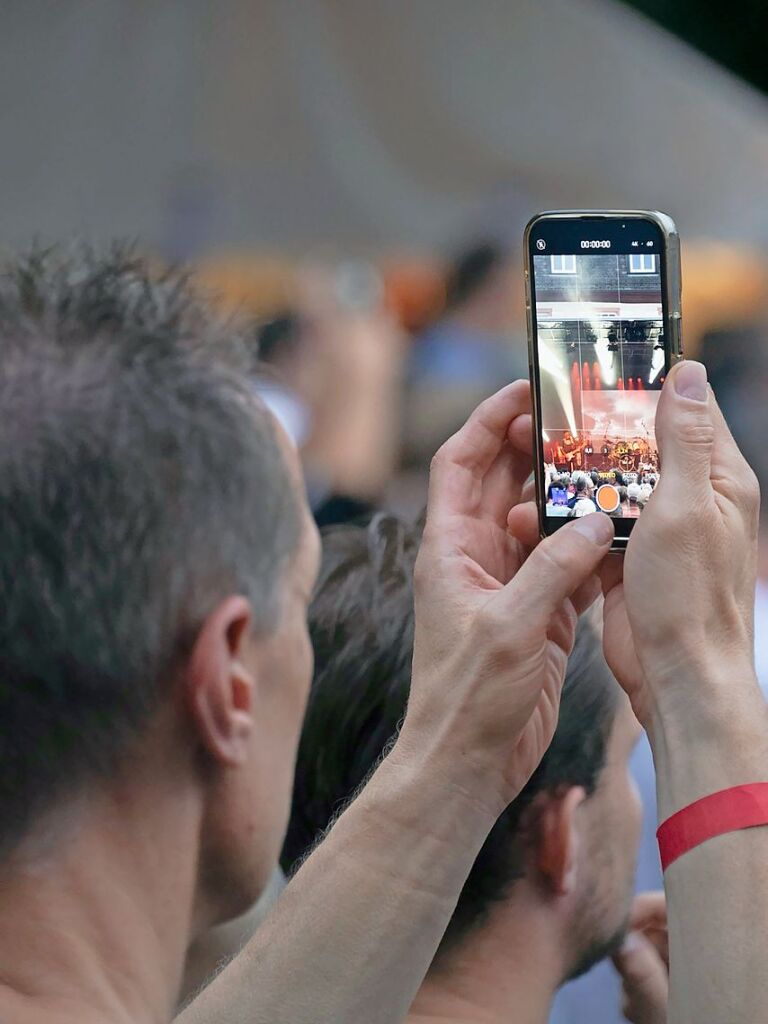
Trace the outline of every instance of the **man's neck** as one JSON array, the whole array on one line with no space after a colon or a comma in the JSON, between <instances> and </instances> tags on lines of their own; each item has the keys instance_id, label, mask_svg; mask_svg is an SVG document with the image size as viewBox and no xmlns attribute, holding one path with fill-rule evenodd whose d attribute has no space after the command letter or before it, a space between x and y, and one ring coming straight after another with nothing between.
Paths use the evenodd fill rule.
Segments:
<instances>
[{"instance_id":1,"label":"man's neck","mask_svg":"<svg viewBox=\"0 0 768 1024\"><path fill-rule=\"evenodd\" d=\"M190 934L195 891L195 854L195 843L193 806L170 808L164 794L158 791L155 820L143 819L130 793L123 791L81 800L68 809L67 820L51 821L47 839L31 838L0 869L0 1020L23 1024L159 1024L171 1018ZM174 844L162 841L176 829Z\"/></svg>"},{"instance_id":2,"label":"man's neck","mask_svg":"<svg viewBox=\"0 0 768 1024\"><path fill-rule=\"evenodd\" d=\"M510 1024L546 1024L554 995L562 980L566 960L557 923L538 905L520 896L493 909L488 921L472 932L430 970L412 1005L406 1024Z\"/></svg>"}]
</instances>

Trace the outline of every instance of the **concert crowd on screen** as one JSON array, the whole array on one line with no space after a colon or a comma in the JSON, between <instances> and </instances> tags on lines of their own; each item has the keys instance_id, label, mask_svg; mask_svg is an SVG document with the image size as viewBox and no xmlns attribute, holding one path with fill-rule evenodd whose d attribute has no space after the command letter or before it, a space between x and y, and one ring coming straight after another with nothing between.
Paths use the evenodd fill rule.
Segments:
<instances>
[{"instance_id":1,"label":"concert crowd on screen","mask_svg":"<svg viewBox=\"0 0 768 1024\"><path fill-rule=\"evenodd\" d=\"M548 515L577 518L595 511L604 511L617 518L637 518L650 498L658 480L658 473L646 470L625 472L618 468L606 471L590 470L559 471L553 464L546 464L546 503ZM606 485L614 489L618 497L608 501L604 498L598 503L598 491Z\"/></svg>"}]
</instances>

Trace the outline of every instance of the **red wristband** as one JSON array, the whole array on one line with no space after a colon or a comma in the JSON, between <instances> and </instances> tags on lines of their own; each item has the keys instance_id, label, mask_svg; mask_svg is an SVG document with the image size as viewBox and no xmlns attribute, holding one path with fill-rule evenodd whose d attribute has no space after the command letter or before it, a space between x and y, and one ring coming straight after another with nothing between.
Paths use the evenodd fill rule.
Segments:
<instances>
[{"instance_id":1,"label":"red wristband","mask_svg":"<svg viewBox=\"0 0 768 1024\"><path fill-rule=\"evenodd\" d=\"M678 811L660 825L657 834L663 870L685 853L709 839L722 834L768 824L768 783L754 783L724 790L705 797Z\"/></svg>"}]
</instances>

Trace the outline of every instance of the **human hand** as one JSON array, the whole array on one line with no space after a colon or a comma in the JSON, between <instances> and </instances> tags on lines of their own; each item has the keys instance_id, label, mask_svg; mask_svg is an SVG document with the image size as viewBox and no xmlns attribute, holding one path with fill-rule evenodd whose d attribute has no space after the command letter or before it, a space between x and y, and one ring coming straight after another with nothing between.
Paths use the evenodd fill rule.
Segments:
<instances>
[{"instance_id":1,"label":"human hand","mask_svg":"<svg viewBox=\"0 0 768 1024\"><path fill-rule=\"evenodd\" d=\"M667 1024L667 1013L669 989L669 960L666 903L664 892L647 892L639 895L635 898L629 924L630 930L621 949L613 956L613 962L622 979L622 1012L631 1024Z\"/></svg>"},{"instance_id":2,"label":"human hand","mask_svg":"<svg viewBox=\"0 0 768 1024\"><path fill-rule=\"evenodd\" d=\"M719 713L718 698L731 705L740 694L731 687L704 696L703 683L713 677L754 680L752 631L756 572L759 490L755 477L736 445L707 383L703 365L686 360L670 372L660 397L655 427L663 468L652 498L635 525L624 559L610 558L603 569L606 660L628 694L638 719L651 731L661 707L687 717L707 703L706 713ZM755 683L748 696L758 695Z\"/></svg>"},{"instance_id":3,"label":"human hand","mask_svg":"<svg viewBox=\"0 0 768 1024\"><path fill-rule=\"evenodd\" d=\"M484 402L435 456L431 469L427 519L415 572L416 620L411 698L398 745L402 748L436 753L443 767L464 787L473 783L497 815L521 790L546 751L555 729L566 662L573 645L577 617L600 594L596 570L611 544L613 529L608 517L591 515L566 526L532 549L509 535L506 528L509 509L521 501L531 464L530 390L527 381L517 381Z\"/></svg>"}]
</instances>

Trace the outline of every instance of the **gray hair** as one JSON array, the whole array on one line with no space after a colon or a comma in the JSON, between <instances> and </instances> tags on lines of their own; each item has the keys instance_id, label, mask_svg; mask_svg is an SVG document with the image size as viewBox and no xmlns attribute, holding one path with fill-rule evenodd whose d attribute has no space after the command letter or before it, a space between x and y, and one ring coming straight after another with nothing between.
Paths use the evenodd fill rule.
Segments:
<instances>
[{"instance_id":1,"label":"gray hair","mask_svg":"<svg viewBox=\"0 0 768 1024\"><path fill-rule=\"evenodd\" d=\"M0 280L0 774L0 850L13 846L36 816L55 802L61 791L113 770L125 748L163 698L170 675L188 652L207 614L227 595L239 592L251 600L255 629L270 630L277 615L283 566L296 547L300 520L299 504L268 413L253 396L246 373L247 355L235 328L215 317L178 272L155 275L125 246L100 254L82 246L68 251L37 251L10 266Z\"/></svg>"}]
</instances>

